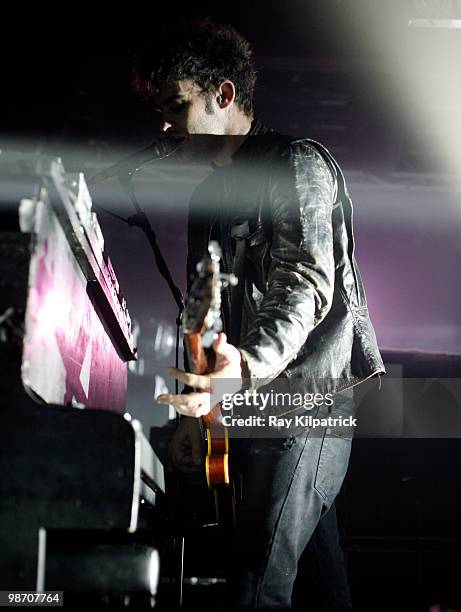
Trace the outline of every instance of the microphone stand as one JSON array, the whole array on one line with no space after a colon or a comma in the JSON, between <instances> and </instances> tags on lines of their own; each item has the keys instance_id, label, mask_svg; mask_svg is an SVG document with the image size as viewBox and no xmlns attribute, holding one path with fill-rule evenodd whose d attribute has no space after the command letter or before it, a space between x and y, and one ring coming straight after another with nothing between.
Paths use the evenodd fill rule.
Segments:
<instances>
[{"instance_id":1,"label":"microphone stand","mask_svg":"<svg viewBox=\"0 0 461 612\"><path fill-rule=\"evenodd\" d=\"M137 199L132 181L133 171L125 175L118 175L118 179L124 191L136 210L136 214L128 217L127 221L130 226L139 227L145 234L154 253L156 263L160 272L166 281L169 287L178 308L178 318L180 322L184 306L182 295L178 287L175 285L164 258L159 248L156 235L145 213L142 209Z\"/></svg>"},{"instance_id":2,"label":"microphone stand","mask_svg":"<svg viewBox=\"0 0 461 612\"><path fill-rule=\"evenodd\" d=\"M120 185L135 209L136 213L126 219L128 225L140 228L146 236L149 243L153 251L157 266L160 273L166 281L169 287L178 308L178 314L176 320L176 338L175 367L178 368L179 360L179 341L180 329L184 307L184 301L181 292L174 282L157 242L157 237L151 225L147 216L141 207L137 199L131 176L136 172L137 168L127 173L117 175ZM178 395L178 380L175 378L175 391Z\"/></svg>"}]
</instances>

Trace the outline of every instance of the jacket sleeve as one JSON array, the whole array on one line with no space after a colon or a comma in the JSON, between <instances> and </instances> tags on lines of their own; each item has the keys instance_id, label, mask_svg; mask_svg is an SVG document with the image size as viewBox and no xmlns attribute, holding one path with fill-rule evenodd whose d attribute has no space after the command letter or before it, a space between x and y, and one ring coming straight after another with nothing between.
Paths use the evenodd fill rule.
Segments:
<instances>
[{"instance_id":1,"label":"jacket sleeve","mask_svg":"<svg viewBox=\"0 0 461 612\"><path fill-rule=\"evenodd\" d=\"M271 261L266 285L266 291L255 319L239 346L251 382L246 383L251 387L256 388L278 376L296 356L307 340L311 331L321 322L330 309L333 297L335 269L333 247L332 211L337 189L336 179L326 162L314 146L305 140L298 140L290 144L284 152L270 179L267 204L270 208L272 223Z\"/></svg>"}]
</instances>

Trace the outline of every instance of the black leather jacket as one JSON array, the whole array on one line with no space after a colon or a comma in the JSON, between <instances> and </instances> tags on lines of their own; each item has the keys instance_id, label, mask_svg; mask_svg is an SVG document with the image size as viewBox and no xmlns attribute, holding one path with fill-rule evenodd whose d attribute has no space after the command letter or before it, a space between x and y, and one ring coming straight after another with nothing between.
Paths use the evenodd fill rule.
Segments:
<instances>
[{"instance_id":1,"label":"black leather jacket","mask_svg":"<svg viewBox=\"0 0 461 612\"><path fill-rule=\"evenodd\" d=\"M278 376L303 382L319 391L339 391L385 371L369 316L364 289L355 258L352 225L352 206L341 170L329 152L321 145L309 139L299 139L275 133L254 120L249 136L234 155L232 165L217 169L196 189L191 200L188 235L188 268L190 276L205 252L210 238L217 238L223 250L222 267L228 272L233 269L237 241L245 239L244 292L238 312L232 312L231 290L225 291L222 307L225 330L241 351L247 363L253 387L259 387Z\"/></svg>"}]
</instances>

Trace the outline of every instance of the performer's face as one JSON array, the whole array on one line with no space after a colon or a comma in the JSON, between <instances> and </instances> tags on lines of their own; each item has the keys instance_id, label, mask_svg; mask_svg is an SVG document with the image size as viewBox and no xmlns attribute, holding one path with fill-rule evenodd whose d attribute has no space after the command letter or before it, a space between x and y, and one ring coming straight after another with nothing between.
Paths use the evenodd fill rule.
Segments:
<instances>
[{"instance_id":1,"label":"performer's face","mask_svg":"<svg viewBox=\"0 0 461 612\"><path fill-rule=\"evenodd\" d=\"M218 94L206 93L192 80L184 80L162 83L155 97L155 106L161 114L160 129L173 137L184 138L180 142L178 151L181 158L206 159L212 158L221 145L220 140L217 136L225 134L225 125L226 115L217 102Z\"/></svg>"}]
</instances>

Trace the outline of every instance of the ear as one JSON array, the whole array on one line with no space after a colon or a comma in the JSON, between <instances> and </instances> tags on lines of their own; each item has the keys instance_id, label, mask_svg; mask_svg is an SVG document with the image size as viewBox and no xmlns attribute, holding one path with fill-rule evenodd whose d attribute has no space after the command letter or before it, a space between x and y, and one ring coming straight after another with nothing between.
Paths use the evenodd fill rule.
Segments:
<instances>
[{"instance_id":1,"label":"ear","mask_svg":"<svg viewBox=\"0 0 461 612\"><path fill-rule=\"evenodd\" d=\"M219 107L224 109L230 106L234 102L236 93L234 82L227 80L221 83L218 89L217 96L216 100Z\"/></svg>"}]
</instances>

